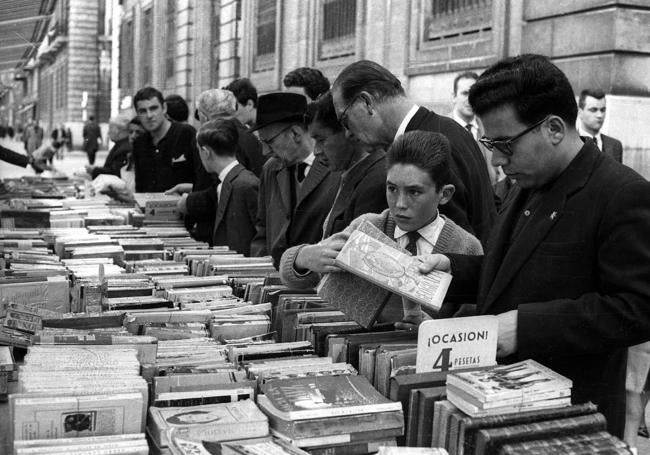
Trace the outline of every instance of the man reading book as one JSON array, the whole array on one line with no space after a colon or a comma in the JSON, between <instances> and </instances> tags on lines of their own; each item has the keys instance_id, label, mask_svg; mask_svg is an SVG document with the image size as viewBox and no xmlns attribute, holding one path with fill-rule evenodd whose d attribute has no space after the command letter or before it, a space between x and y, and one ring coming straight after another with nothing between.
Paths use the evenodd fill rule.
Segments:
<instances>
[{"instance_id":1,"label":"man reading book","mask_svg":"<svg viewBox=\"0 0 650 455\"><path fill-rule=\"evenodd\" d=\"M577 107L571 84L562 71L542 55L523 55L501 61L484 72L470 90L469 101L485 127L485 136L480 141L493 151L492 164L499 165L516 183L494 226L485 256L433 255L426 259L421 271L427 274L432 268L452 272L454 277L447 295L447 299L476 300L478 314L494 314L499 318L498 355L504 364L531 358L573 380L573 403L594 402L606 417L609 431L620 437L625 423L625 375L627 347L650 340L650 183L636 172L601 153L592 141L583 142L576 128Z\"/></svg>"},{"instance_id":2,"label":"man reading book","mask_svg":"<svg viewBox=\"0 0 650 455\"><path fill-rule=\"evenodd\" d=\"M482 248L478 239L438 212L438 207L448 202L454 194L454 186L450 183L450 144L443 134L421 131L412 131L400 136L391 146L387 154L386 196L389 208L378 214L366 214L357 218L343 231L312 245L303 245L287 250L281 258L280 273L283 282L291 287L316 287L322 273L342 271L335 265L335 259L349 236L363 220L367 220L396 241L398 245L417 256L438 252L454 252L471 255L482 255ZM381 321L403 321L416 324L426 317L415 303L394 298L389 301L380 317Z\"/></svg>"}]
</instances>

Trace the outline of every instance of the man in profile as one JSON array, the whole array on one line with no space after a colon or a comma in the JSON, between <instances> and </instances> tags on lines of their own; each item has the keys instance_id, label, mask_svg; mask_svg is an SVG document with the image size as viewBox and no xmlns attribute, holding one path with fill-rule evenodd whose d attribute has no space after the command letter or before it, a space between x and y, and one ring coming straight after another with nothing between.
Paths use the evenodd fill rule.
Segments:
<instances>
[{"instance_id":1,"label":"man in profile","mask_svg":"<svg viewBox=\"0 0 650 455\"><path fill-rule=\"evenodd\" d=\"M234 116L240 123L248 128L254 126L257 110L257 106L258 94L256 88L248 78L239 78L241 79L236 79L223 88L232 92L237 100L237 108Z\"/></svg>"},{"instance_id":2,"label":"man in profile","mask_svg":"<svg viewBox=\"0 0 650 455\"><path fill-rule=\"evenodd\" d=\"M612 137L605 135L600 132L604 122L606 114L606 100L605 93L599 89L584 89L580 94L578 103L579 109L579 132L581 136L589 138L595 141L600 151L610 156L618 162L622 162L622 143L618 140Z\"/></svg>"},{"instance_id":3,"label":"man in profile","mask_svg":"<svg viewBox=\"0 0 650 455\"><path fill-rule=\"evenodd\" d=\"M339 74L332 87L333 102L340 122L352 136L369 146L386 149L400 136L409 131L417 130L441 133L447 137L451 145L451 183L455 188L455 197L441 209L441 213L447 216L464 229L475 235L485 246L496 214L494 198L484 159L476 143L466 130L451 119L437 114L412 102L407 96L399 79L385 68L375 62L364 60L349 65Z\"/></svg>"}]
</instances>

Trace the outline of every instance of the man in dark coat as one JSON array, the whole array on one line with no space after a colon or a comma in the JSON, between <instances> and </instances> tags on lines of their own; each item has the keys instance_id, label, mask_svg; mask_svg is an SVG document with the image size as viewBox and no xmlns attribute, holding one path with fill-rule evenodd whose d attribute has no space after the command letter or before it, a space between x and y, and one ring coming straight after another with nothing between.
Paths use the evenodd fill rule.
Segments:
<instances>
[{"instance_id":1,"label":"man in dark coat","mask_svg":"<svg viewBox=\"0 0 650 455\"><path fill-rule=\"evenodd\" d=\"M261 176L256 231L251 247L251 256L271 255L277 268L282 253L289 247L305 243L314 243L322 238L322 229L325 219L331 208L338 187L340 176L330 171L320 158L314 156L313 143L303 122L307 103L303 95L292 93L271 93L259 97L256 124L260 139L276 154L265 165Z\"/></svg>"},{"instance_id":2,"label":"man in dark coat","mask_svg":"<svg viewBox=\"0 0 650 455\"><path fill-rule=\"evenodd\" d=\"M210 224L214 227L211 240L211 245L224 245L249 257L251 240L255 234L255 226L257 211L259 179L250 171L243 167L235 157L238 146L238 128L234 120L219 119L205 122L198 131L197 140L200 149L199 153L205 169L216 178L213 187L197 192L191 193L187 198L183 197L180 202L185 204L183 211L190 214L195 220L200 221L210 216L214 219Z\"/></svg>"},{"instance_id":3,"label":"man in dark coat","mask_svg":"<svg viewBox=\"0 0 650 455\"><path fill-rule=\"evenodd\" d=\"M532 358L573 380L572 400L575 404L593 400L607 419L608 431L622 437L625 420L625 376L627 347L650 340L650 183L634 171L603 155L591 141L583 142L575 127L577 108L571 86L565 75L544 56L525 55L501 61L483 73L470 92L470 103L484 124L486 137L482 142L493 150L493 162L516 182L513 193L500 214L483 257L452 255L427 257L422 272L432 268L451 271L454 277L447 296L462 301L476 300L478 314L496 314L499 320L498 356L503 363Z\"/></svg>"},{"instance_id":4,"label":"man in dark coat","mask_svg":"<svg viewBox=\"0 0 650 455\"><path fill-rule=\"evenodd\" d=\"M87 153L90 166L93 165L95 160L95 156L102 138L100 129L95 121L94 116L89 116L89 119L86 123L83 128L83 137L84 141L83 150Z\"/></svg>"},{"instance_id":5,"label":"man in dark coat","mask_svg":"<svg viewBox=\"0 0 650 455\"><path fill-rule=\"evenodd\" d=\"M579 128L579 132L581 136L592 139L600 150L607 155L611 156L615 161L622 162L623 147L621 142L614 138L601 133L601 129L603 125L606 115L606 97L604 92L599 89L584 89L580 94L578 102L578 114L580 122Z\"/></svg>"},{"instance_id":6,"label":"man in dark coat","mask_svg":"<svg viewBox=\"0 0 650 455\"><path fill-rule=\"evenodd\" d=\"M477 237L485 245L496 214L493 193L484 159L472 136L452 119L437 114L413 103L408 99L399 80L385 68L371 61L358 61L346 67L337 78L332 87L334 105L339 119L348 132L362 142L374 147L388 148L395 139L406 131L419 130L441 133L446 136L451 144L451 182L456 188L453 200L440 208L440 212Z\"/></svg>"},{"instance_id":7,"label":"man in dark coat","mask_svg":"<svg viewBox=\"0 0 650 455\"><path fill-rule=\"evenodd\" d=\"M129 132L128 127L130 120L129 116L123 115L110 118L109 123L108 137L114 144L107 156L103 166L86 165L86 171L91 175L92 179L96 178L99 174L111 174L119 177L121 168L126 164L128 155L131 151L131 146L128 139Z\"/></svg>"}]
</instances>

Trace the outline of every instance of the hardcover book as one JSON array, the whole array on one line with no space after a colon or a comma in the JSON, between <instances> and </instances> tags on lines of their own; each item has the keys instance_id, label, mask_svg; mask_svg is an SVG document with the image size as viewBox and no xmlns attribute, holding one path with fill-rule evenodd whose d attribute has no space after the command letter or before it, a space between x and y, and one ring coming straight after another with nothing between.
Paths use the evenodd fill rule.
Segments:
<instances>
[{"instance_id":1,"label":"hardcover book","mask_svg":"<svg viewBox=\"0 0 650 455\"><path fill-rule=\"evenodd\" d=\"M364 230L354 230L336 258L336 264L347 271L368 280L385 289L419 303L428 309L437 312L441 306L451 280L451 275L440 271L434 271L427 274L420 273L418 269L419 260L395 247L380 241L374 235L369 235L368 231L376 230L382 232L366 220L362 225Z\"/></svg>"},{"instance_id":2,"label":"hardcover book","mask_svg":"<svg viewBox=\"0 0 650 455\"><path fill-rule=\"evenodd\" d=\"M360 376L324 376L312 378L287 379L268 382L262 386L263 396L258 396L258 403L265 412L283 420L297 420L392 411L402 411L401 403L392 402L378 393L366 379Z\"/></svg>"}]
</instances>

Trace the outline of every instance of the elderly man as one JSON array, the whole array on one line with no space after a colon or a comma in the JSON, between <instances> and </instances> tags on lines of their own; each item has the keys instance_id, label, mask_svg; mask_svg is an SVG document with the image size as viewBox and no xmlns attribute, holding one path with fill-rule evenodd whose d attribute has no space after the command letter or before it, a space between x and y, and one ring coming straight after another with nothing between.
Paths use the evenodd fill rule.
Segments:
<instances>
[{"instance_id":1,"label":"elderly man","mask_svg":"<svg viewBox=\"0 0 650 455\"><path fill-rule=\"evenodd\" d=\"M346 67L335 80L332 88L333 102L339 119L348 132L362 142L374 147L388 148L396 138L408 131L419 130L441 133L446 136L451 144L451 182L456 188L455 197L441 209L441 213L447 216L463 228L474 234L485 245L496 214L493 193L484 159L471 135L453 120L439 115L415 104L407 98L400 81L390 71L378 64L370 61L358 61Z\"/></svg>"},{"instance_id":2,"label":"elderly man","mask_svg":"<svg viewBox=\"0 0 650 455\"><path fill-rule=\"evenodd\" d=\"M321 158L314 155L314 143L303 120L307 105L305 96L294 93L283 92L264 95L259 98L256 123L260 139L276 154L265 164L260 181L256 235L251 244L251 256L272 255L276 269L282 254L289 247L301 244L311 244L321 239L325 220L332 206L339 183L340 175L331 172Z\"/></svg>"},{"instance_id":3,"label":"elderly man","mask_svg":"<svg viewBox=\"0 0 650 455\"><path fill-rule=\"evenodd\" d=\"M496 223L485 256L435 255L425 257L421 271L426 272L433 268L450 271L455 275L446 298L463 301L476 300L478 314L494 314L499 318L498 355L503 363L532 358L573 380L572 400L577 403L593 401L607 418L608 430L621 437L625 421L625 371L627 346L650 340L650 183L631 169L603 155L592 141L583 142L575 127L577 108L573 91L567 77L544 56L524 55L499 62L482 74L470 91L470 102L486 129L482 142L493 151L493 159L516 184Z\"/></svg>"},{"instance_id":4,"label":"elderly man","mask_svg":"<svg viewBox=\"0 0 650 455\"><path fill-rule=\"evenodd\" d=\"M130 118L125 115L119 115L109 120L109 124L108 137L114 144L107 156L103 166L85 165L86 170L93 180L100 174L108 174L120 176L120 169L126 164L128 155L131 151L131 146L129 142L129 126Z\"/></svg>"}]
</instances>

